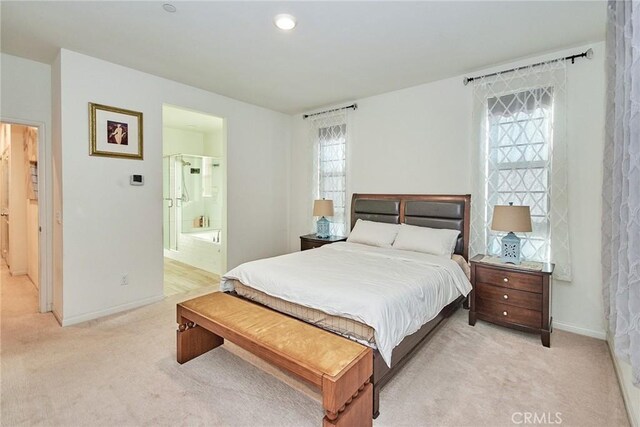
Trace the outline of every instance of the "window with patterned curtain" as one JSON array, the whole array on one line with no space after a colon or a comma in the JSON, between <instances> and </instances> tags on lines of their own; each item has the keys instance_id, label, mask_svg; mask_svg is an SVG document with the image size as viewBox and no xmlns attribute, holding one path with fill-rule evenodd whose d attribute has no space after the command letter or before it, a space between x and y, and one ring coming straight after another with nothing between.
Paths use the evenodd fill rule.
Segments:
<instances>
[{"instance_id":1,"label":"window with patterned curtain","mask_svg":"<svg viewBox=\"0 0 640 427\"><path fill-rule=\"evenodd\" d=\"M503 73L493 74L474 80L474 132L478 139L473 145L473 182L470 253L497 256L501 251L501 240L505 233L490 230L494 205L525 205L530 207L532 218L532 233L520 233L522 257L526 260L556 263L554 275L559 280L571 280L571 263L568 218L567 152L566 135L566 64L562 61L552 61Z\"/></svg>"},{"instance_id":2,"label":"window with patterned curtain","mask_svg":"<svg viewBox=\"0 0 640 427\"><path fill-rule=\"evenodd\" d=\"M553 88L538 88L491 98L487 102L488 135L487 200L487 208L491 210L496 205L507 205L511 202L515 205L531 206L532 232L521 235L521 251L523 258L531 260L548 261L550 252L549 226L550 216L550 165L549 161L552 136L553 106ZM506 233L494 231L487 226L486 230L489 255L501 255L501 240Z\"/></svg>"},{"instance_id":3,"label":"window with patterned curtain","mask_svg":"<svg viewBox=\"0 0 640 427\"><path fill-rule=\"evenodd\" d=\"M315 117L311 120L312 134L314 142L314 198L332 200L334 205L334 216L329 219L331 223L331 235L345 236L347 231L346 222L347 218L346 211L346 164L347 124L345 111Z\"/></svg>"}]
</instances>

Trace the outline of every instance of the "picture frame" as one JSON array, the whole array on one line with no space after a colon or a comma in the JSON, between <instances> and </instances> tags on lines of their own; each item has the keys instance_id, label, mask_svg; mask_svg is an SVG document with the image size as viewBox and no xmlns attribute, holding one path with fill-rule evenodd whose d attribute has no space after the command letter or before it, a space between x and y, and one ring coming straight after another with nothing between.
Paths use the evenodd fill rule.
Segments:
<instances>
[{"instance_id":1,"label":"picture frame","mask_svg":"<svg viewBox=\"0 0 640 427\"><path fill-rule=\"evenodd\" d=\"M90 156L97 156L143 160L143 113L95 103L89 103L90 131Z\"/></svg>"}]
</instances>

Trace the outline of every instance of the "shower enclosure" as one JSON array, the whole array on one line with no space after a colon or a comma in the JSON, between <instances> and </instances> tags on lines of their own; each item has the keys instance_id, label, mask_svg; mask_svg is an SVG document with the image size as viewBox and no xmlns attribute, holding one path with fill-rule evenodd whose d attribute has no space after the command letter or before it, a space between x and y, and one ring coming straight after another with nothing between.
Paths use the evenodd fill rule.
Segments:
<instances>
[{"instance_id":1,"label":"shower enclosure","mask_svg":"<svg viewBox=\"0 0 640 427\"><path fill-rule=\"evenodd\" d=\"M220 256L222 221L222 167L220 158L183 154L178 154L163 157L163 172L164 176L163 189L164 206L163 233L165 256L217 274L220 274Z\"/></svg>"}]
</instances>

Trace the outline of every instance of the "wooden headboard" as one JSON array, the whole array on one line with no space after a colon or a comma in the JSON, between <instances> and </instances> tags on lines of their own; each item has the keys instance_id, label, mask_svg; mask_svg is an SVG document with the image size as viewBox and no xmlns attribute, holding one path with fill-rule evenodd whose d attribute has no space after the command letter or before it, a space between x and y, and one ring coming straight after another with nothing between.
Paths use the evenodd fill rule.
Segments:
<instances>
[{"instance_id":1,"label":"wooden headboard","mask_svg":"<svg viewBox=\"0 0 640 427\"><path fill-rule=\"evenodd\" d=\"M405 223L411 225L460 230L460 235L454 253L461 255L468 260L470 227L470 195L409 195L387 194L353 194L351 206L351 230L355 225L356 221L360 219L372 221L398 224Z\"/></svg>"}]
</instances>

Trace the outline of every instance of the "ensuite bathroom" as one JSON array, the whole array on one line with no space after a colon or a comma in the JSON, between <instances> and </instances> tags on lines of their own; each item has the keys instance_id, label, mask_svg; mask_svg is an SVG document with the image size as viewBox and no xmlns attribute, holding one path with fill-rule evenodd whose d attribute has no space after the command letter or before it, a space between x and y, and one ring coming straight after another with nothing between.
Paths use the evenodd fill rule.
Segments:
<instances>
[{"instance_id":1,"label":"ensuite bathroom","mask_svg":"<svg viewBox=\"0 0 640 427\"><path fill-rule=\"evenodd\" d=\"M225 169L223 152L224 146L224 121L220 118L171 106L163 106L163 241L165 261L165 295L185 292L204 285L216 283L224 267L225 258L224 254L225 214L224 199Z\"/></svg>"}]
</instances>

